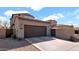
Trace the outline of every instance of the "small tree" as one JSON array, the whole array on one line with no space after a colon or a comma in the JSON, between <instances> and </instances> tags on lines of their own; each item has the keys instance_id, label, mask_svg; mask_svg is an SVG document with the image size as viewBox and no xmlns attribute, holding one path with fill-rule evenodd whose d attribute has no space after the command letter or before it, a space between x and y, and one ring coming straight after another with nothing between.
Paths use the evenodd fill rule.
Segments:
<instances>
[{"instance_id":1,"label":"small tree","mask_svg":"<svg viewBox=\"0 0 79 59\"><path fill-rule=\"evenodd\" d=\"M10 25L11 24L7 21L4 21L3 23L3 27L6 29L8 29Z\"/></svg>"}]
</instances>

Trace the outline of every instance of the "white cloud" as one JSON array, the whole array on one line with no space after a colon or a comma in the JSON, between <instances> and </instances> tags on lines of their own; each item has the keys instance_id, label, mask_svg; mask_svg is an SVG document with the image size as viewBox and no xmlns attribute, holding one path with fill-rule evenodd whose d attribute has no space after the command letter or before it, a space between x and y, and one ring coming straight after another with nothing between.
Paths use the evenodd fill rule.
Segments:
<instances>
[{"instance_id":1,"label":"white cloud","mask_svg":"<svg viewBox=\"0 0 79 59\"><path fill-rule=\"evenodd\" d=\"M3 22L8 22L6 17L0 16L0 24L3 25L5 23Z\"/></svg>"},{"instance_id":2,"label":"white cloud","mask_svg":"<svg viewBox=\"0 0 79 59\"><path fill-rule=\"evenodd\" d=\"M43 20L45 21L50 19L55 20L57 20L63 18L65 16L61 13L57 13L57 14L50 15L42 19Z\"/></svg>"},{"instance_id":3,"label":"white cloud","mask_svg":"<svg viewBox=\"0 0 79 59\"><path fill-rule=\"evenodd\" d=\"M79 20L79 9L78 9L76 10L71 14L75 17L75 19Z\"/></svg>"},{"instance_id":4,"label":"white cloud","mask_svg":"<svg viewBox=\"0 0 79 59\"><path fill-rule=\"evenodd\" d=\"M78 16L77 14L75 18L79 20L79 14Z\"/></svg>"},{"instance_id":5,"label":"white cloud","mask_svg":"<svg viewBox=\"0 0 79 59\"><path fill-rule=\"evenodd\" d=\"M61 13L58 13L57 15L62 18L65 16Z\"/></svg>"},{"instance_id":6,"label":"white cloud","mask_svg":"<svg viewBox=\"0 0 79 59\"><path fill-rule=\"evenodd\" d=\"M74 15L75 15L79 14L79 9L78 9L74 11L73 14Z\"/></svg>"},{"instance_id":7,"label":"white cloud","mask_svg":"<svg viewBox=\"0 0 79 59\"><path fill-rule=\"evenodd\" d=\"M1 0L0 3L1 8L2 6L5 7L13 7L11 6L16 7L30 7L34 10L39 10L45 7L62 7L60 6L65 7L72 7L76 6L77 7L78 6L79 8L79 4L78 0L72 0L72 3L71 0L53 0L55 1L51 0Z\"/></svg>"},{"instance_id":8,"label":"white cloud","mask_svg":"<svg viewBox=\"0 0 79 59\"><path fill-rule=\"evenodd\" d=\"M76 27L79 27L79 24L72 24Z\"/></svg>"},{"instance_id":9,"label":"white cloud","mask_svg":"<svg viewBox=\"0 0 79 59\"><path fill-rule=\"evenodd\" d=\"M6 25L9 29L10 24L10 20L7 20L7 17L1 16L0 17L0 29L3 25L5 28L5 25L3 24L7 23Z\"/></svg>"},{"instance_id":10,"label":"white cloud","mask_svg":"<svg viewBox=\"0 0 79 59\"><path fill-rule=\"evenodd\" d=\"M68 21L63 24L67 25L73 25L73 22L72 21Z\"/></svg>"},{"instance_id":11,"label":"white cloud","mask_svg":"<svg viewBox=\"0 0 79 59\"><path fill-rule=\"evenodd\" d=\"M7 21L6 17L0 16L0 21L5 22L3 21Z\"/></svg>"},{"instance_id":12,"label":"white cloud","mask_svg":"<svg viewBox=\"0 0 79 59\"><path fill-rule=\"evenodd\" d=\"M75 27L79 27L79 25L72 22L72 21L68 21L63 24L68 25L73 25Z\"/></svg>"},{"instance_id":13,"label":"white cloud","mask_svg":"<svg viewBox=\"0 0 79 59\"><path fill-rule=\"evenodd\" d=\"M29 12L24 10L20 11L19 11L7 10L4 14L7 16L11 16L12 14L23 13L29 13Z\"/></svg>"},{"instance_id":14,"label":"white cloud","mask_svg":"<svg viewBox=\"0 0 79 59\"><path fill-rule=\"evenodd\" d=\"M48 16L42 19L42 20L46 21L47 20L51 20L49 19L55 20L59 19L59 17L54 15L49 15L51 16Z\"/></svg>"}]
</instances>

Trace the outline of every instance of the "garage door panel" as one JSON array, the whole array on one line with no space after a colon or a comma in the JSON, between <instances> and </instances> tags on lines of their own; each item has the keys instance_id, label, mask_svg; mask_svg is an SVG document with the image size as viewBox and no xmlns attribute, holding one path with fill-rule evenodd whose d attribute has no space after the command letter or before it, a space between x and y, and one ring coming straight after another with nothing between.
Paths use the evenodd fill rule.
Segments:
<instances>
[{"instance_id":1,"label":"garage door panel","mask_svg":"<svg viewBox=\"0 0 79 59\"><path fill-rule=\"evenodd\" d=\"M42 36L46 36L46 27L44 26L37 26L25 25L24 28L24 36L27 37L31 37Z\"/></svg>"}]
</instances>

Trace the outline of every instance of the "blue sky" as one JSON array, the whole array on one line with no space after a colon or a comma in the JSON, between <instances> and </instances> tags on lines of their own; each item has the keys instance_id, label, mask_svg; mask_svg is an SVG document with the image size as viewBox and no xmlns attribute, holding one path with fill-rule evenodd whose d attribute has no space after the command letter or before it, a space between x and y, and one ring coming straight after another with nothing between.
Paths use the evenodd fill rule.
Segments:
<instances>
[{"instance_id":1,"label":"blue sky","mask_svg":"<svg viewBox=\"0 0 79 59\"><path fill-rule=\"evenodd\" d=\"M9 21L12 14L15 13L29 13L34 16L39 20L49 20L50 19L55 20L59 23L57 24L66 24L70 25L79 26L79 7L46 7L42 8L39 10L35 10L29 7L0 7L0 20L4 22L5 21Z\"/></svg>"}]
</instances>

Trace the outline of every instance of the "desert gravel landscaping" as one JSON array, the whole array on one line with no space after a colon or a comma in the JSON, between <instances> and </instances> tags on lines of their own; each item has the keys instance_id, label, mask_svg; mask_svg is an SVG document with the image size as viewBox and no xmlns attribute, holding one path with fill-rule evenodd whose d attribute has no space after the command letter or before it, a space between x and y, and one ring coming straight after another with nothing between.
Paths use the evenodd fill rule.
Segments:
<instances>
[{"instance_id":1,"label":"desert gravel landscaping","mask_svg":"<svg viewBox=\"0 0 79 59\"><path fill-rule=\"evenodd\" d=\"M39 51L39 49L38 49L26 41L24 40L19 41L14 39L8 38L4 39L0 39L0 51Z\"/></svg>"}]
</instances>

